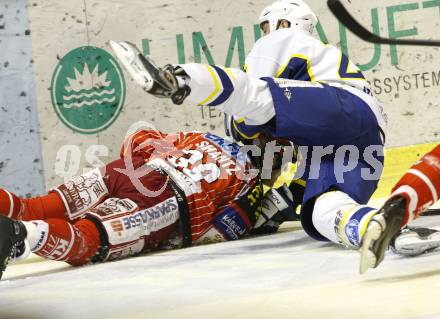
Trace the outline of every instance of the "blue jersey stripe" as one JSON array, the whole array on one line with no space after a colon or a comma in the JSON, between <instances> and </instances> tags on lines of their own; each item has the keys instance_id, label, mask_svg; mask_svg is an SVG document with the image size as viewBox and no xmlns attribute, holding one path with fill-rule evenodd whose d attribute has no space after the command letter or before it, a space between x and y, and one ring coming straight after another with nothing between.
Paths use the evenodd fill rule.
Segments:
<instances>
[{"instance_id":1,"label":"blue jersey stripe","mask_svg":"<svg viewBox=\"0 0 440 319\"><path fill-rule=\"evenodd\" d=\"M306 59L299 57L295 56L290 59L286 67L282 72L282 73L278 75L279 78L283 78L304 81L312 81L311 74L309 71L308 65L308 61Z\"/></svg>"},{"instance_id":2,"label":"blue jersey stripe","mask_svg":"<svg viewBox=\"0 0 440 319\"><path fill-rule=\"evenodd\" d=\"M214 101L208 104L208 106L216 106L225 102L230 96L233 92L234 91L234 87L232 82L229 77L224 70L219 67L215 66L212 66L220 77L222 83L223 91Z\"/></svg>"}]
</instances>

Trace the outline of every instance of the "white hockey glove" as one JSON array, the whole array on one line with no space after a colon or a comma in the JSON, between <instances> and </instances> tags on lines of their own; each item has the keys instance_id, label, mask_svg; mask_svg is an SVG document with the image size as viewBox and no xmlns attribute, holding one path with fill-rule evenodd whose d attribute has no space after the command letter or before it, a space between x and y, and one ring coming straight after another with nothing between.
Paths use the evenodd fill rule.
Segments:
<instances>
[{"instance_id":1,"label":"white hockey glove","mask_svg":"<svg viewBox=\"0 0 440 319\"><path fill-rule=\"evenodd\" d=\"M190 93L190 89L185 80L186 74L184 70L178 66L167 65L162 68L158 67L149 56L145 57L137 48L135 45L128 42L120 42L110 41L110 46L119 60L131 76L146 92L161 98L171 98L174 104L180 105Z\"/></svg>"}]
</instances>

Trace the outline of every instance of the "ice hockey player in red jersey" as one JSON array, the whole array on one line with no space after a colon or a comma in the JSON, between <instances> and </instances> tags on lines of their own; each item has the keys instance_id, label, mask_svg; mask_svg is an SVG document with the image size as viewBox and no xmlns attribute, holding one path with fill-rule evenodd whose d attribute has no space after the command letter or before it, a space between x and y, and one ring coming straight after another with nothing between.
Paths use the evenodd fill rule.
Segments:
<instances>
[{"instance_id":1,"label":"ice hockey player in red jersey","mask_svg":"<svg viewBox=\"0 0 440 319\"><path fill-rule=\"evenodd\" d=\"M131 135L125 140L120 159L70 180L51 190L47 195L28 199L20 198L4 189L0 189L0 278L8 263L8 259L24 259L30 251L45 258L67 262L73 265L81 265L91 262L114 260L160 248L178 248L192 245L238 239L252 231L256 225L264 227L272 216L279 221L270 225L270 229L278 229L281 214L293 211L285 188L278 191L272 189L264 195L259 174L249 157L239 146L213 134L192 132L171 134L143 130Z\"/></svg>"},{"instance_id":2,"label":"ice hockey player in red jersey","mask_svg":"<svg viewBox=\"0 0 440 319\"><path fill-rule=\"evenodd\" d=\"M440 247L440 234L438 231L424 228L420 229L410 229L398 232L403 228L412 220L420 216L425 210L438 201L440 193L440 144L431 151L425 155L407 171L394 187L391 195L384 205L372 219L368 225L362 241L361 252L361 273L365 272L368 268L375 268L380 264L384 257L385 251L391 242L395 250L406 255L416 255L428 250L435 248Z\"/></svg>"}]
</instances>

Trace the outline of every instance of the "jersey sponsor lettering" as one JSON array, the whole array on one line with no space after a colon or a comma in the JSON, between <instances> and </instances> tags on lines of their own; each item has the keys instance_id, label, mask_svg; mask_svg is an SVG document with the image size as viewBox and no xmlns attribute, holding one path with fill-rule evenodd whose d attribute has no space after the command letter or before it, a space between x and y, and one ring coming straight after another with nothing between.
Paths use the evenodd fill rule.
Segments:
<instances>
[{"instance_id":1,"label":"jersey sponsor lettering","mask_svg":"<svg viewBox=\"0 0 440 319\"><path fill-rule=\"evenodd\" d=\"M69 246L69 241L66 240L53 235L49 235L49 237L44 246L38 253L43 256L44 256L49 259L56 260L67 254Z\"/></svg>"},{"instance_id":2,"label":"jersey sponsor lettering","mask_svg":"<svg viewBox=\"0 0 440 319\"><path fill-rule=\"evenodd\" d=\"M103 178L99 169L95 169L83 175L73 177L70 181L57 187L58 188L53 189L59 193L67 209L70 219L74 219L79 217L102 200L108 193L108 190L103 180Z\"/></svg>"},{"instance_id":3,"label":"jersey sponsor lettering","mask_svg":"<svg viewBox=\"0 0 440 319\"><path fill-rule=\"evenodd\" d=\"M38 251L44 246L48 239L49 230L49 226L45 221L39 220L34 220L36 221L32 221L36 226L38 230L40 233L40 237L39 237L37 242L34 247L30 247L33 252L37 252Z\"/></svg>"},{"instance_id":4,"label":"jersey sponsor lettering","mask_svg":"<svg viewBox=\"0 0 440 319\"><path fill-rule=\"evenodd\" d=\"M249 160L248 155L241 151L241 150L240 146L234 143L229 142L222 138L213 134L208 133L204 134L205 138L214 143L222 149L224 153L237 160L236 161L243 165L244 164Z\"/></svg>"},{"instance_id":5,"label":"jersey sponsor lettering","mask_svg":"<svg viewBox=\"0 0 440 319\"><path fill-rule=\"evenodd\" d=\"M232 207L228 207L225 211L216 216L213 222L215 228L223 235L226 240L235 240L241 238L245 233L246 235L247 229L246 224L238 211Z\"/></svg>"},{"instance_id":6,"label":"jersey sponsor lettering","mask_svg":"<svg viewBox=\"0 0 440 319\"><path fill-rule=\"evenodd\" d=\"M171 197L151 207L137 211L138 206L136 205L134 210L121 210L120 208L116 207L112 214L103 215L95 212L90 213L90 215L99 218L107 232L109 243L112 245L120 245L139 240L151 234L152 233L171 225L179 219L179 210L177 200L175 197Z\"/></svg>"},{"instance_id":7,"label":"jersey sponsor lettering","mask_svg":"<svg viewBox=\"0 0 440 319\"><path fill-rule=\"evenodd\" d=\"M155 206L140 211L128 217L123 218L122 221L125 230L143 225L148 229L152 231L162 228L164 228L160 226L170 225L170 221L174 221L178 219L178 207L176 198L172 198L168 199L164 202L160 203Z\"/></svg>"},{"instance_id":8,"label":"jersey sponsor lettering","mask_svg":"<svg viewBox=\"0 0 440 319\"><path fill-rule=\"evenodd\" d=\"M138 205L129 199L109 198L102 203L91 209L90 213L97 215L104 219L108 216L112 217L113 215L118 214L122 214L135 211L138 209Z\"/></svg>"}]
</instances>

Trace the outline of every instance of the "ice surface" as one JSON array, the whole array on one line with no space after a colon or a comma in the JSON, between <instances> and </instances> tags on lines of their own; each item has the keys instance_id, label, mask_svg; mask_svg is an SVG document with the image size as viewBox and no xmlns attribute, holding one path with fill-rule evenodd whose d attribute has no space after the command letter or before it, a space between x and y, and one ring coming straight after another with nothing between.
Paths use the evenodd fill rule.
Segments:
<instances>
[{"instance_id":1,"label":"ice surface","mask_svg":"<svg viewBox=\"0 0 440 319\"><path fill-rule=\"evenodd\" d=\"M146 318L229 318L400 318L440 318L440 252L434 252L415 258L404 258L388 253L385 260L380 267L362 276L358 274L359 257L357 251L350 251L328 243L320 243L308 238L297 223L288 223L278 234L244 240L157 253L120 261L77 268L73 268L64 263L44 261L34 257L21 264L10 265L0 283L0 319L31 319ZM419 218L419 225L440 225L440 216Z\"/></svg>"}]
</instances>

